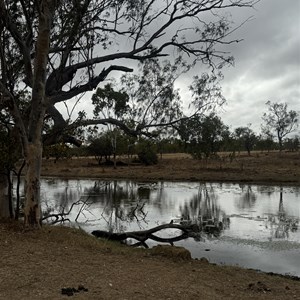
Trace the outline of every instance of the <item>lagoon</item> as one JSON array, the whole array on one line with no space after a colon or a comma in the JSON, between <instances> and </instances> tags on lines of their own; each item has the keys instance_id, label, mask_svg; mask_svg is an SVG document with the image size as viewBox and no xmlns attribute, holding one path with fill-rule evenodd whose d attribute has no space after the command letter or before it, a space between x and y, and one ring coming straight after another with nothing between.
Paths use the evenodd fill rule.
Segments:
<instances>
[{"instance_id":1,"label":"lagoon","mask_svg":"<svg viewBox=\"0 0 300 300\"><path fill-rule=\"evenodd\" d=\"M211 263L237 265L242 267L256 269L266 272L270 272L300 276L300 231L299 227L300 213L300 187L252 185L247 184L178 182L162 182L106 181L95 179L75 179L43 178L41 185L43 204L43 210L49 213L55 213L63 210L66 212L72 207L69 217L70 225L79 227L90 233L94 230L103 230L113 232L121 232L148 229L171 221L178 222L184 220L193 221L213 218L222 221L222 227L218 234L201 232L199 236L175 242L175 246L183 246L191 251L193 258L206 257ZM171 237L177 234L175 229L163 231L163 237ZM156 245L154 241L147 242L149 247Z\"/></svg>"}]
</instances>

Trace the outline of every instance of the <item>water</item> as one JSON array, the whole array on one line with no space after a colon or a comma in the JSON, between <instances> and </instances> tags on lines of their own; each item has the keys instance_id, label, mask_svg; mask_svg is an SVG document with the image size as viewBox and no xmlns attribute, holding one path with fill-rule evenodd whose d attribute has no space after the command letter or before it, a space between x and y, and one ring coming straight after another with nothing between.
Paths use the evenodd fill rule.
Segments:
<instances>
[{"instance_id":1,"label":"water","mask_svg":"<svg viewBox=\"0 0 300 300\"><path fill-rule=\"evenodd\" d=\"M171 182L157 182L149 183L126 181L76 180L64 180L51 178L42 180L42 187L43 209L56 212L61 211L68 212L72 206L71 212L68 217L72 223L87 231L100 230L115 232L142 230L172 221L178 223L182 218L188 222L209 219L220 221L222 225L216 234L201 232L201 235L176 242L175 245L183 246L190 250L194 258L206 257L212 263L238 265L242 267L258 269L263 271L300 276L300 231L299 227L300 213L300 187L261 186L244 184L235 184ZM180 234L179 230L172 229L161 232L158 236L170 238ZM148 240L147 244L151 247L157 243Z\"/></svg>"}]
</instances>

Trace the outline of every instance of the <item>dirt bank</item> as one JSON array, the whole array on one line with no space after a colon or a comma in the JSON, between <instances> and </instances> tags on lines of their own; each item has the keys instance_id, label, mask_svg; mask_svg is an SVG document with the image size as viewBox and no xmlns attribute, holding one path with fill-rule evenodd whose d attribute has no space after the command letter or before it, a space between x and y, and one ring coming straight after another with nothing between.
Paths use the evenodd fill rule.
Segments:
<instances>
[{"instance_id":1,"label":"dirt bank","mask_svg":"<svg viewBox=\"0 0 300 300\"><path fill-rule=\"evenodd\" d=\"M0 279L0 299L78 299L300 299L300 282L276 276L271 276L251 270L241 269L237 267L217 266L201 260L183 260L181 255L174 254L172 258L153 254L150 250L133 249L104 241L100 241L78 230L59 227L45 227L39 231L24 232L19 225L8 223L0 223L0 250L1 256ZM73 296L62 295L62 293L72 292Z\"/></svg>"}]
</instances>

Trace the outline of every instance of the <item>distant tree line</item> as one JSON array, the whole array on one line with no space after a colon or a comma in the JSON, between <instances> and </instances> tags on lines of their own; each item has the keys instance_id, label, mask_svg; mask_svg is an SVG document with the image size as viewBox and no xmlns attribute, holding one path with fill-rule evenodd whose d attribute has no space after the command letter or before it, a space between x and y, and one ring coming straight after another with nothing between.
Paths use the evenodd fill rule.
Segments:
<instances>
[{"instance_id":1,"label":"distant tree line","mask_svg":"<svg viewBox=\"0 0 300 300\"><path fill-rule=\"evenodd\" d=\"M60 158L67 158L75 155L80 156L94 156L99 165L103 163L113 163L116 167L116 157L121 155L131 160L134 155L135 160L139 161L145 164L155 164L158 160L158 156L167 153L177 153L182 152L191 154L196 159L206 159L213 158L219 152L227 152L238 153L242 151L246 151L250 157L252 151L273 151L271 150L299 151L300 147L300 137L296 134L290 137L284 137L288 134L296 130L298 125L298 114L293 111L287 112L287 104L267 103L269 113L264 113L262 117L263 121L261 133L255 133L250 124L232 129L225 125L219 116L214 112L207 115L195 115L194 117L182 120L170 130L161 132L154 132L148 137L135 137L117 128L103 128L99 133L99 128L90 128L86 142L81 148L68 147L64 144L47 147L44 151L44 156L49 157L54 157L56 160ZM273 117L273 109L280 109L283 118L276 123ZM287 113L285 115L282 110Z\"/></svg>"}]
</instances>

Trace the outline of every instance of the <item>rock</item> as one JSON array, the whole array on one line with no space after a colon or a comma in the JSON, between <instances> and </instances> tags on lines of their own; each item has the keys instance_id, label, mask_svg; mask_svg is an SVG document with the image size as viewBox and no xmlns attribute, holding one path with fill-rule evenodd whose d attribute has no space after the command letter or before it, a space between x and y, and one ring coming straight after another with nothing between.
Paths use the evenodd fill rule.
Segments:
<instances>
[{"instance_id":1,"label":"rock","mask_svg":"<svg viewBox=\"0 0 300 300\"><path fill-rule=\"evenodd\" d=\"M82 291L86 292L89 290L82 285L80 285L79 284L78 289L77 289L73 287L65 287L61 289L61 294L63 295L72 296L75 294L73 293L78 293Z\"/></svg>"},{"instance_id":2,"label":"rock","mask_svg":"<svg viewBox=\"0 0 300 300\"><path fill-rule=\"evenodd\" d=\"M200 260L202 263L205 263L209 264L209 262L207 258L203 257L201 257Z\"/></svg>"},{"instance_id":3,"label":"rock","mask_svg":"<svg viewBox=\"0 0 300 300\"><path fill-rule=\"evenodd\" d=\"M270 288L266 286L267 285L259 281L256 283L251 283L248 285L248 289L253 291L260 292L271 292L271 289Z\"/></svg>"},{"instance_id":4,"label":"rock","mask_svg":"<svg viewBox=\"0 0 300 300\"><path fill-rule=\"evenodd\" d=\"M159 245L154 247L150 250L152 255L157 255L166 257L178 260L191 260L191 252L183 247L179 247L166 245Z\"/></svg>"}]
</instances>

